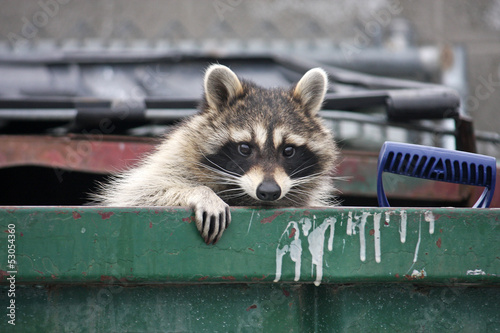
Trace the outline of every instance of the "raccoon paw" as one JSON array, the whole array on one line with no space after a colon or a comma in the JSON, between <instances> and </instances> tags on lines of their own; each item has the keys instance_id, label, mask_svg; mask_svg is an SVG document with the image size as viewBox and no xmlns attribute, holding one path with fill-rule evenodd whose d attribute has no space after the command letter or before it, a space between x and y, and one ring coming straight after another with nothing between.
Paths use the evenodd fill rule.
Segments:
<instances>
[{"instance_id":1,"label":"raccoon paw","mask_svg":"<svg viewBox=\"0 0 500 333\"><path fill-rule=\"evenodd\" d=\"M224 231L229 225L231 221L229 206L217 196L211 200L205 200L194 205L195 217L197 228L206 244L216 244L221 237Z\"/></svg>"}]
</instances>

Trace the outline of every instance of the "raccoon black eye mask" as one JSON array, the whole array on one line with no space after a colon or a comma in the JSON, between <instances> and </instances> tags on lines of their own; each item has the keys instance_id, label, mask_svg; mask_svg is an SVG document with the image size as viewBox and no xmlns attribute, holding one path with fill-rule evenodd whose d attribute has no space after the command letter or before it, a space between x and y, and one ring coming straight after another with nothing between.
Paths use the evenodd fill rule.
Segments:
<instances>
[{"instance_id":1,"label":"raccoon black eye mask","mask_svg":"<svg viewBox=\"0 0 500 333\"><path fill-rule=\"evenodd\" d=\"M277 207L296 206L328 206L333 204L332 195L335 191L332 174L335 168L338 151L331 134L318 115L328 84L326 72L319 68L312 69L305 74L296 85L288 89L279 88L265 89L251 82L240 79L227 66L213 65L207 69L204 79L204 93L199 113L186 120L168 134L155 151L145 158L134 168L116 175L107 184L102 184L100 192L93 195L95 204L114 206L189 206L194 210L197 229L207 244L215 244L232 221L228 205Z\"/></svg>"}]
</instances>

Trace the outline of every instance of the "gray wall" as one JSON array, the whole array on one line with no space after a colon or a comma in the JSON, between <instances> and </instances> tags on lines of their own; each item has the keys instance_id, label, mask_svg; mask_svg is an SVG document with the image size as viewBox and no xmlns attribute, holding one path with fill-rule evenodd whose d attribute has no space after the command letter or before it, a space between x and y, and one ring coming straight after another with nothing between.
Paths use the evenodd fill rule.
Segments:
<instances>
[{"instance_id":1,"label":"gray wall","mask_svg":"<svg viewBox=\"0 0 500 333\"><path fill-rule=\"evenodd\" d=\"M500 124L500 0L422 0L418 1L404 0L339 0L335 1L235 0L96 0L92 1L72 0L2 0L0 16L0 41L25 40L32 42L43 39L65 40L70 39L94 38L102 40L122 39L155 41L161 39L174 40L189 39L202 40L207 38L246 39L310 39L314 38L327 39L339 42L356 36L355 23L362 26L377 19L376 14L384 11L389 14L378 19L391 21L399 16L410 20L416 32L415 42L419 45L464 45L468 55L468 108L476 123L476 129L499 132Z\"/></svg>"}]
</instances>

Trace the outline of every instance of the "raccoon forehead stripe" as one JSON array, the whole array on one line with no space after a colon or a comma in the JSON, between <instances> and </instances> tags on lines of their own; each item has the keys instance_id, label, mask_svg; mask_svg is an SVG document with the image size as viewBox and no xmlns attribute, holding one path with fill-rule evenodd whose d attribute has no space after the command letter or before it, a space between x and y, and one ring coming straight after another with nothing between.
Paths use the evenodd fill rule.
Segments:
<instances>
[{"instance_id":1,"label":"raccoon forehead stripe","mask_svg":"<svg viewBox=\"0 0 500 333\"><path fill-rule=\"evenodd\" d=\"M260 124L258 124L253 128L254 132L254 139L256 143L260 148L260 149L264 150L266 142L268 137L268 133L265 127Z\"/></svg>"},{"instance_id":2,"label":"raccoon forehead stripe","mask_svg":"<svg viewBox=\"0 0 500 333\"><path fill-rule=\"evenodd\" d=\"M298 146L306 145L307 141L304 137L288 132L290 131L283 128L279 127L273 130L273 143L275 148L277 149L282 143L291 144Z\"/></svg>"},{"instance_id":3,"label":"raccoon forehead stripe","mask_svg":"<svg viewBox=\"0 0 500 333\"><path fill-rule=\"evenodd\" d=\"M233 142L250 142L252 139L252 134L248 131L241 129L231 129L230 132L230 137Z\"/></svg>"}]
</instances>

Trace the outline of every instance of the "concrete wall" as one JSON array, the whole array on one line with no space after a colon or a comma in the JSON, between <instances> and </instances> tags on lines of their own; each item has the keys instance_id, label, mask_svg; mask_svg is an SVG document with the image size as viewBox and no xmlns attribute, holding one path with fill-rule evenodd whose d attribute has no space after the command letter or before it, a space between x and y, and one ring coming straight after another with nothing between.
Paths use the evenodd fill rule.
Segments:
<instances>
[{"instance_id":1,"label":"concrete wall","mask_svg":"<svg viewBox=\"0 0 500 333\"><path fill-rule=\"evenodd\" d=\"M375 27L374 22L388 22L400 17L408 19L415 29L415 42L419 45L464 45L467 51L469 97L467 102L478 129L499 132L500 120L500 0L423 0L419 1L403 0L339 0L335 1L263 0L161 0L96 0L92 1L70 0L1 0L0 5L0 41L27 39L31 42L46 38L60 40L90 38L106 40L117 39L140 39L150 41L161 39L175 40L186 39L202 40L207 38L246 39L260 38L267 39L327 39L339 42L356 36L355 27ZM375 39L369 43L377 43Z\"/></svg>"}]
</instances>

